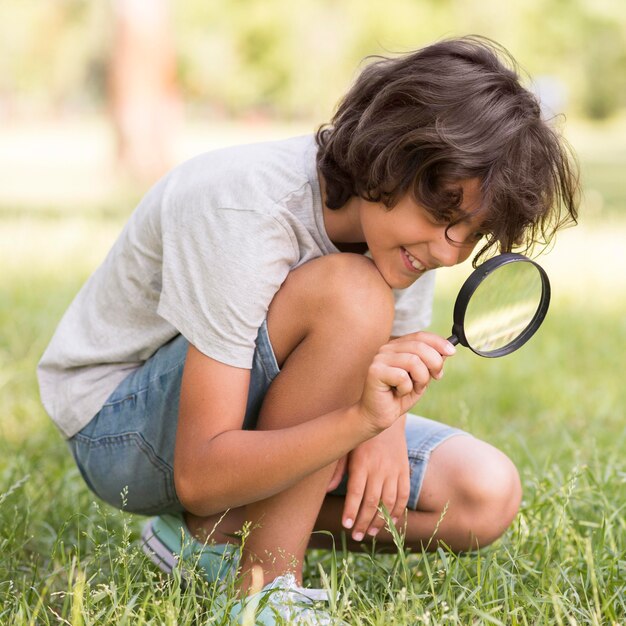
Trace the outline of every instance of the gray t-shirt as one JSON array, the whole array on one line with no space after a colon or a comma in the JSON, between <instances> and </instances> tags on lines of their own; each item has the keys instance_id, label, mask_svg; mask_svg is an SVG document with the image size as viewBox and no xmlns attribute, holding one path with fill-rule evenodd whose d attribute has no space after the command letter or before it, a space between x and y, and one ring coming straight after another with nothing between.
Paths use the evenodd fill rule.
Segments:
<instances>
[{"instance_id":1,"label":"gray t-shirt","mask_svg":"<svg viewBox=\"0 0 626 626\"><path fill-rule=\"evenodd\" d=\"M70 438L89 422L119 383L179 332L203 353L228 365L245 368L251 367L257 332L267 314L269 304L289 272L310 259L338 252L325 231L315 157L317 148L312 135L281 141L222 149L198 156L178 167L157 183L141 201L100 268L89 278L67 310L39 364L38 374L43 405L64 435ZM396 293L395 336L425 328L430 323L434 278L431 271L406 290Z\"/></svg>"}]
</instances>

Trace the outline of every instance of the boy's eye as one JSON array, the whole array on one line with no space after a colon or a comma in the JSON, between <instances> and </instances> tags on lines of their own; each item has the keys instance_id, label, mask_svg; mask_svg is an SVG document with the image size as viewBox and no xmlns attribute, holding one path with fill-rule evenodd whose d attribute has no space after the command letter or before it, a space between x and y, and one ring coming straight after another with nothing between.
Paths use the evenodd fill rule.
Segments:
<instances>
[{"instance_id":1,"label":"boy's eye","mask_svg":"<svg viewBox=\"0 0 626 626\"><path fill-rule=\"evenodd\" d=\"M467 236L463 241L459 241L457 245L468 246L473 246L477 244L482 238L486 236L486 233L482 232L476 232Z\"/></svg>"},{"instance_id":2,"label":"boy's eye","mask_svg":"<svg viewBox=\"0 0 626 626\"><path fill-rule=\"evenodd\" d=\"M466 246L467 245L474 245L478 242L484 237L487 235L483 232L476 232L474 233L469 235L465 241Z\"/></svg>"},{"instance_id":3,"label":"boy's eye","mask_svg":"<svg viewBox=\"0 0 626 626\"><path fill-rule=\"evenodd\" d=\"M433 225L438 226L446 226L455 220L455 215L453 211L445 210L427 210L426 213L427 218Z\"/></svg>"},{"instance_id":4,"label":"boy's eye","mask_svg":"<svg viewBox=\"0 0 626 626\"><path fill-rule=\"evenodd\" d=\"M430 214L430 220L433 225L446 228L446 235L449 240L456 241L458 245L474 245L489 234L483 230L467 233L462 232L470 220L467 218L459 217L452 219L447 216Z\"/></svg>"}]
</instances>

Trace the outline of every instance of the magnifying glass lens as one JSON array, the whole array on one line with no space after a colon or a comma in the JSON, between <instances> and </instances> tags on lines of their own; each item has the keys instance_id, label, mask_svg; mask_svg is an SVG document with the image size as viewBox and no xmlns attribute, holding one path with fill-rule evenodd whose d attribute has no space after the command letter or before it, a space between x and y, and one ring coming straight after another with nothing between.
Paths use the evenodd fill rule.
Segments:
<instances>
[{"instance_id":1,"label":"magnifying glass lens","mask_svg":"<svg viewBox=\"0 0 626 626\"><path fill-rule=\"evenodd\" d=\"M516 340L530 325L537 312L542 300L542 277L534 264L527 262L513 262L503 265L485 277L475 290L468 304L464 320L465 337L470 347L476 351L486 353L502 349Z\"/></svg>"}]
</instances>

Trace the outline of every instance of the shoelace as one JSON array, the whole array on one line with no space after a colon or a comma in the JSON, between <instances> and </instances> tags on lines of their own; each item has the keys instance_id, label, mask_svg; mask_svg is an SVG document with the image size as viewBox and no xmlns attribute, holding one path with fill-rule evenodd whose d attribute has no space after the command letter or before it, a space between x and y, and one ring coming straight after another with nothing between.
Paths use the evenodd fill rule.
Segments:
<instances>
[{"instance_id":1,"label":"shoelace","mask_svg":"<svg viewBox=\"0 0 626 626\"><path fill-rule=\"evenodd\" d=\"M296 600L312 602L325 602L329 600L327 591L320 589L316 589L306 588L298 586L295 578L292 573L288 573L278 577L271 583L265 587L265 590L276 589L282 591L285 596L289 596L294 595Z\"/></svg>"},{"instance_id":2,"label":"shoelace","mask_svg":"<svg viewBox=\"0 0 626 626\"><path fill-rule=\"evenodd\" d=\"M300 624L324 625L331 624L330 617L325 611L316 611L302 606L302 604L310 604L321 601L328 601L328 594L325 590L305 588L298 586L294 575L289 573L277 578L265 587L263 591L272 591L268 601L282 617L292 620L297 619L295 623Z\"/></svg>"}]
</instances>

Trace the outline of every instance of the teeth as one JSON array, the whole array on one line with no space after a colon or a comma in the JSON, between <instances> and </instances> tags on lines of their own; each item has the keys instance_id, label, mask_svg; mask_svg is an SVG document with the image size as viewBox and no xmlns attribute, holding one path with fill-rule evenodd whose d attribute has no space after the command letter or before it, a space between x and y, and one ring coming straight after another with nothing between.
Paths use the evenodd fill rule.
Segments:
<instances>
[{"instance_id":1,"label":"teeth","mask_svg":"<svg viewBox=\"0 0 626 626\"><path fill-rule=\"evenodd\" d=\"M406 254L412 265L416 270L421 271L425 271L426 267L424 266L416 259L405 249Z\"/></svg>"}]
</instances>

